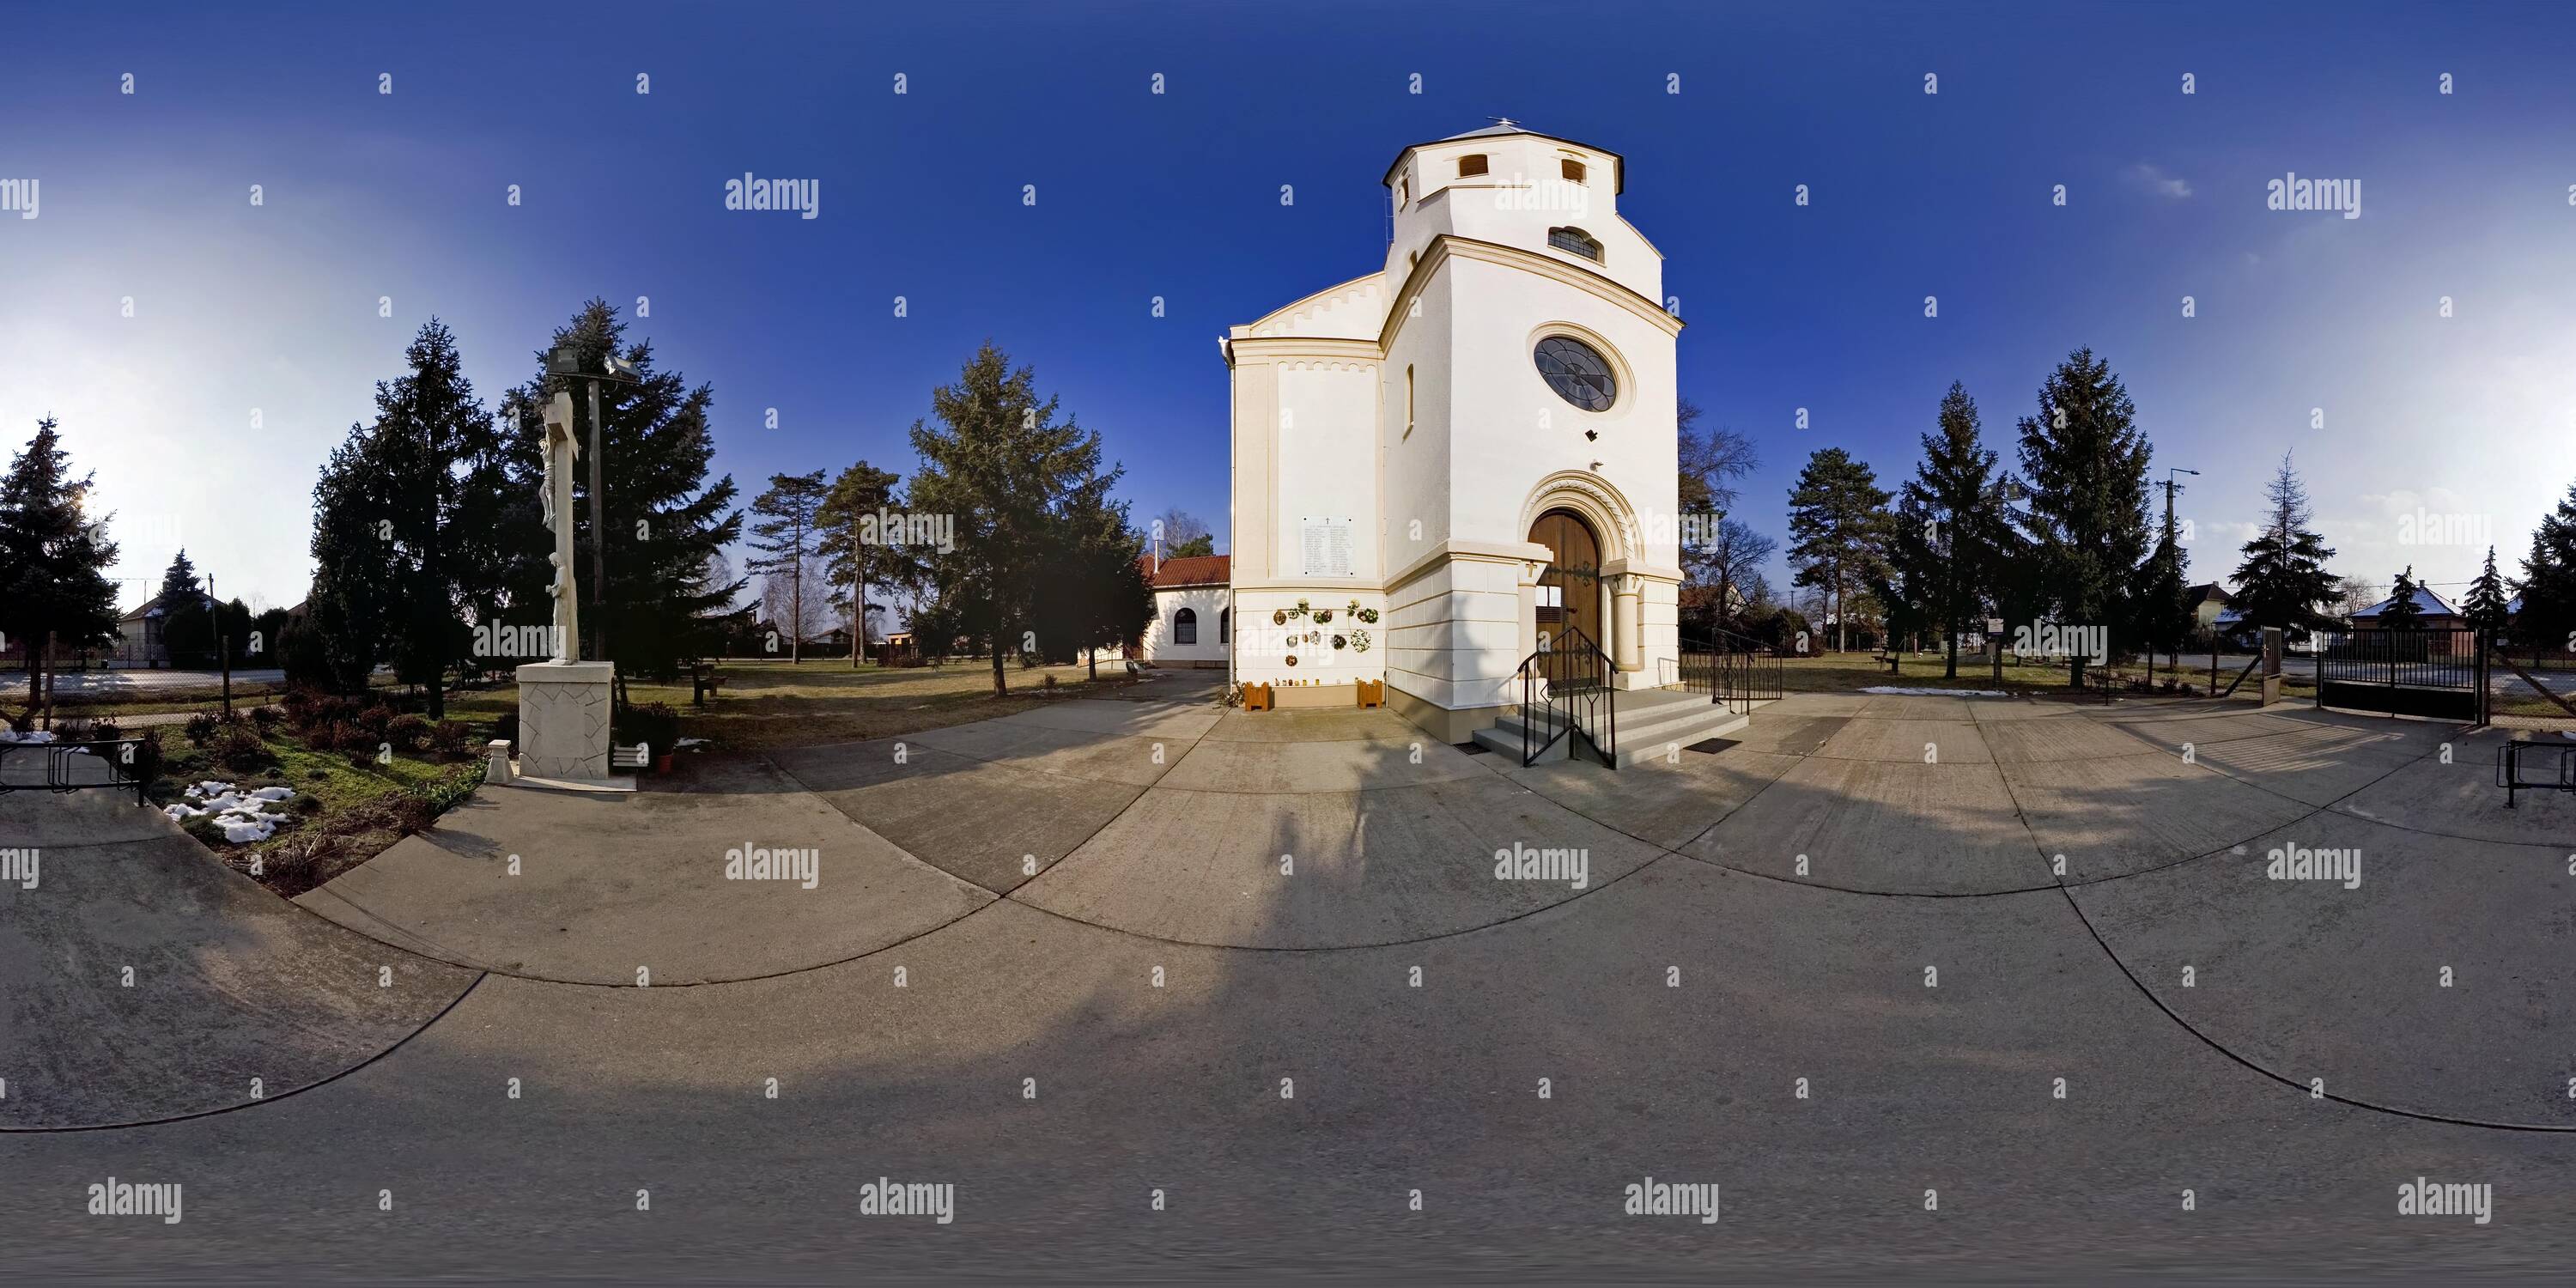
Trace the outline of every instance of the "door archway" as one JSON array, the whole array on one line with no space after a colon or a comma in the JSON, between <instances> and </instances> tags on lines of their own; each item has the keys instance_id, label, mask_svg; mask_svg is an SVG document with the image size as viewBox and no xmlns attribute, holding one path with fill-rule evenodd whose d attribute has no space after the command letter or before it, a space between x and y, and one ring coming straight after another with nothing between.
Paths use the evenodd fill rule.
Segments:
<instances>
[{"instance_id":1,"label":"door archway","mask_svg":"<svg viewBox=\"0 0 2576 1288\"><path fill-rule=\"evenodd\" d=\"M1537 628L1552 642L1570 625L1606 652L1609 645L1603 630L1600 584L1601 546L1597 533L1585 518L1569 509L1557 508L1543 512L1533 523L1527 539L1549 549L1549 562L1538 583Z\"/></svg>"}]
</instances>

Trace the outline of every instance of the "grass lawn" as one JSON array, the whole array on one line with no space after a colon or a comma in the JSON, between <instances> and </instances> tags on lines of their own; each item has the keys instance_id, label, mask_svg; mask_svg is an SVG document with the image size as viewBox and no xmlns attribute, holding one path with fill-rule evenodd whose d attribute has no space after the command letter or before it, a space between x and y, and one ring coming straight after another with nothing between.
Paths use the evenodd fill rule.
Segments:
<instances>
[{"instance_id":1,"label":"grass lawn","mask_svg":"<svg viewBox=\"0 0 2576 1288\"><path fill-rule=\"evenodd\" d=\"M727 660L717 664L725 685L703 711L692 708L690 684L628 683L631 704L664 703L680 714L682 736L704 738L723 750L755 750L867 740L997 717L1066 697L1114 695L1131 685L1122 668L1105 663L1095 686L1082 666L1005 667L1010 696L992 697L990 662L957 662L938 667L880 668L869 662L853 670L845 657L791 665L785 661ZM480 723L517 710L517 688L506 681L494 688L458 695L448 701L449 718ZM1052 694L1044 687L1049 676L1058 683Z\"/></svg>"},{"instance_id":2,"label":"grass lawn","mask_svg":"<svg viewBox=\"0 0 2576 1288\"><path fill-rule=\"evenodd\" d=\"M218 765L209 750L192 746L176 725L143 730L159 739L163 755L161 771L147 791L156 807L187 802L185 790L203 781L227 782L244 791L272 785L292 788L298 795L268 808L291 818L267 841L232 844L204 818L182 824L224 862L288 898L304 892L381 852L436 814L429 799L458 797L481 779L485 767L479 757L444 763L398 752L388 764L369 756L354 764L347 753L313 751L280 726L260 739L271 765L247 772ZM422 805L405 804L404 796L422 798Z\"/></svg>"},{"instance_id":3,"label":"grass lawn","mask_svg":"<svg viewBox=\"0 0 2576 1288\"><path fill-rule=\"evenodd\" d=\"M1956 679L1945 678L1946 653L1901 653L1898 673L1890 675L1886 665L1864 650L1813 656L1781 658L1784 692L1849 692L1871 687L1994 689L2037 696L2074 696L2068 688L2068 667L2063 664L2005 662L2001 684L1996 683L1990 660L1962 652ZM2155 674L2159 685L2168 673L2205 695L2209 690L2206 666L2195 673L2187 660L2178 672L2170 672L2159 662ZM2146 673L2142 664L2133 663L2113 668L2123 679ZM2095 668L2087 667L2088 687ZM2222 675L2220 688L2234 676Z\"/></svg>"}]
</instances>

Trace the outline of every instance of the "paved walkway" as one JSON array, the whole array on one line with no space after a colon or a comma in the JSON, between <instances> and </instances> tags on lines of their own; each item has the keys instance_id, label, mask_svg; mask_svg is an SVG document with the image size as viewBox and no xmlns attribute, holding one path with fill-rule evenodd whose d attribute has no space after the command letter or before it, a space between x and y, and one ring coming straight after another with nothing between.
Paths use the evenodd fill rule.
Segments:
<instances>
[{"instance_id":1,"label":"paved walkway","mask_svg":"<svg viewBox=\"0 0 2576 1288\"><path fill-rule=\"evenodd\" d=\"M495 790L290 908L181 848L131 805L0 795L0 837L44 832L39 887L0 886L0 959L12 984L0 1124L23 1130L201 1115L131 1130L6 1135L0 1226L57 1272L156 1262L469 1270L521 1255L611 1274L1216 1271L1725 1270L1761 1274L1945 1265L1961 1273L2266 1265L2308 1273L2562 1266L2575 1241L2576 799L2529 795L2509 814L2490 782L2493 735L2295 710L1852 695L1797 697L1764 709L1728 746L1618 771L1463 754L1377 712L1232 713L1191 700L1067 701L981 724L753 759L710 758L623 801ZM82 1216L81 1187L108 1176L188 1183L188 1221L174 1228ZM956 1184L956 1224L857 1217L860 1186L881 1177ZM1623 1186L1648 1178L1723 1184L1722 1222L1621 1216ZM2493 1185L2494 1220L2396 1217L2395 1186L2418 1177ZM727 852L814 851L813 880L726 880ZM2329 879L2269 880L2271 853L2324 856ZM1496 879L1496 851L1529 858L1529 878Z\"/></svg>"}]
</instances>

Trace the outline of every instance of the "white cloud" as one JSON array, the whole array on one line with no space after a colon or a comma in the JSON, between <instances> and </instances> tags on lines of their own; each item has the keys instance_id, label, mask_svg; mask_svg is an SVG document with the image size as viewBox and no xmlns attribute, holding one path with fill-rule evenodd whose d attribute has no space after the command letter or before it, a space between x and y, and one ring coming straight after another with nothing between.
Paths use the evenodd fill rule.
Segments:
<instances>
[{"instance_id":1,"label":"white cloud","mask_svg":"<svg viewBox=\"0 0 2576 1288\"><path fill-rule=\"evenodd\" d=\"M2175 200L2185 199L2193 196L2193 189L2187 180L2175 176L2152 164L2142 162L2131 165L2124 173L2124 178L2131 186L2154 195Z\"/></svg>"}]
</instances>

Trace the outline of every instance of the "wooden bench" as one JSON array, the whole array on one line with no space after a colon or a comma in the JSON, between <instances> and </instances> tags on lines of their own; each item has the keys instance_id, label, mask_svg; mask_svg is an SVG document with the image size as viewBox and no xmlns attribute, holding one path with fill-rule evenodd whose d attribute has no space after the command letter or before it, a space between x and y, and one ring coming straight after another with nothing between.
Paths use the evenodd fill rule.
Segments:
<instances>
[{"instance_id":1,"label":"wooden bench","mask_svg":"<svg viewBox=\"0 0 2576 1288\"><path fill-rule=\"evenodd\" d=\"M1891 675L1899 674L1899 666L1901 659L1901 655L1893 653L1882 652L1873 656L1873 661L1885 663Z\"/></svg>"},{"instance_id":2,"label":"wooden bench","mask_svg":"<svg viewBox=\"0 0 2576 1288\"><path fill-rule=\"evenodd\" d=\"M712 664L701 663L692 668L693 705L700 708L705 706L708 698L718 694L726 680Z\"/></svg>"}]
</instances>

